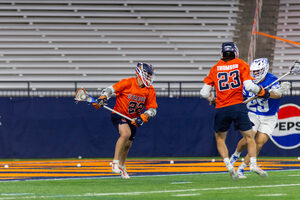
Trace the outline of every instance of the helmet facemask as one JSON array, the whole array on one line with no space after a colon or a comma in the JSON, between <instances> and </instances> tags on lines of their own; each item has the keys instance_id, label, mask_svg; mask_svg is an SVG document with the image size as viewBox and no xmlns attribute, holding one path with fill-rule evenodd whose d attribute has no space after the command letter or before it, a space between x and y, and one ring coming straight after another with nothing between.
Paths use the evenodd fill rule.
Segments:
<instances>
[{"instance_id":1,"label":"helmet facemask","mask_svg":"<svg viewBox=\"0 0 300 200\"><path fill-rule=\"evenodd\" d=\"M137 63L136 73L139 78L143 83L146 87L150 87L150 86L153 82L155 76L154 71L154 70L151 64L143 63Z\"/></svg>"},{"instance_id":2,"label":"helmet facemask","mask_svg":"<svg viewBox=\"0 0 300 200\"><path fill-rule=\"evenodd\" d=\"M262 81L265 77L268 72L269 68L269 63L267 58L260 58L253 60L253 61L250 68L251 72L251 76L256 79L254 80L252 81L257 84L258 83Z\"/></svg>"}]
</instances>

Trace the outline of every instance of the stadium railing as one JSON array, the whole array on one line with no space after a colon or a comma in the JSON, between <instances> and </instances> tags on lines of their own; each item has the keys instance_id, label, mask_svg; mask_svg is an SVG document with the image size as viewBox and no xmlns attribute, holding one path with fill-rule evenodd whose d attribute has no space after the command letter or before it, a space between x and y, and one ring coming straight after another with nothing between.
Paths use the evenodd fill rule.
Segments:
<instances>
[{"instance_id":1,"label":"stadium railing","mask_svg":"<svg viewBox=\"0 0 300 200\"><path fill-rule=\"evenodd\" d=\"M100 96L102 90L107 87L115 83L111 81L0 81L0 97L72 97L75 95L75 91L80 88L85 88L91 95L95 96ZM202 81L157 81L153 84L154 86L158 97L178 98L185 97L200 97L200 90L203 85ZM290 91L284 95L291 96L300 96L300 80L289 80L292 86Z\"/></svg>"}]
</instances>

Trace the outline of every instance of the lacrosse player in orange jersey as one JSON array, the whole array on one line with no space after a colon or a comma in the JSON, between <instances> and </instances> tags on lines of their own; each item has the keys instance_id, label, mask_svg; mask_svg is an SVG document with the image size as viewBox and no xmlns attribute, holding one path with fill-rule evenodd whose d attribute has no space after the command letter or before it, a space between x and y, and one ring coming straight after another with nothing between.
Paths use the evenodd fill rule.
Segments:
<instances>
[{"instance_id":1,"label":"lacrosse player in orange jersey","mask_svg":"<svg viewBox=\"0 0 300 200\"><path fill-rule=\"evenodd\" d=\"M125 163L128 153L136 134L136 128L141 126L156 115L157 106L155 88L151 85L154 78L154 71L151 64L143 63L137 63L136 72L136 77L127 78L120 81L111 86L110 86L103 90L102 95L98 99L99 104L94 104L94 107L98 109L115 93L116 95L116 102L114 110L130 118L135 119L132 122L112 112L111 119L113 124L117 129L120 135L115 147L115 152L113 161L111 164L113 173L121 173L121 177L124 179L130 179L125 167ZM141 112L145 109L144 113Z\"/></svg>"},{"instance_id":2,"label":"lacrosse player in orange jersey","mask_svg":"<svg viewBox=\"0 0 300 200\"><path fill-rule=\"evenodd\" d=\"M239 178L233 166L230 162L227 147L225 142L226 136L232 122L234 122L234 127L241 132L248 144L248 153L250 157L250 171L254 172L262 176L263 171L257 166L256 159L256 146L253 134L252 124L248 116L248 111L246 106L243 102L243 85L246 90L253 92L262 98L268 98L270 95L269 91L258 86L252 82L253 79L250 74L250 66L242 60L238 58L238 49L234 42L225 42L222 44L221 55L221 60L216 65L212 67L208 76L204 80L204 86L200 91L201 96L205 98L212 103L216 103L216 111L214 125L217 148L226 165L229 173L234 180ZM211 91L213 86L216 90L217 97L216 99Z\"/></svg>"}]
</instances>

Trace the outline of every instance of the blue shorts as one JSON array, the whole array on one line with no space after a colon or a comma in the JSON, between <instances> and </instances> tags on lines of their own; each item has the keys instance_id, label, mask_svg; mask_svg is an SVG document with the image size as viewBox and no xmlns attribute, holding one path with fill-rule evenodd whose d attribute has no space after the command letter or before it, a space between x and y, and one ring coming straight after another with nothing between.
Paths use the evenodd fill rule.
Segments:
<instances>
[{"instance_id":1,"label":"blue shorts","mask_svg":"<svg viewBox=\"0 0 300 200\"><path fill-rule=\"evenodd\" d=\"M114 113L112 113L111 116L111 120L115 128L117 128L117 129L119 133L119 124L128 124L131 130L131 135L129 139L131 141L133 141L135 137L136 133L136 128L135 126L131 124L131 121L124 118Z\"/></svg>"},{"instance_id":2,"label":"blue shorts","mask_svg":"<svg viewBox=\"0 0 300 200\"><path fill-rule=\"evenodd\" d=\"M248 110L245 104L241 103L242 104L237 104L229 106L216 109L215 119L214 126L215 132L223 132L228 131L232 122L234 122L234 126L236 130L245 131L252 129L252 125L253 125L248 116Z\"/></svg>"}]
</instances>

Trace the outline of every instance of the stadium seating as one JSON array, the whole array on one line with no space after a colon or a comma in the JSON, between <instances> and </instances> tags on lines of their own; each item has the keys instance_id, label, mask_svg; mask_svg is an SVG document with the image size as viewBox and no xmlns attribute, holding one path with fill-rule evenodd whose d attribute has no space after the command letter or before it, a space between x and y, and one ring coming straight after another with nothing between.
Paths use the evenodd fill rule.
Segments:
<instances>
[{"instance_id":1,"label":"stadium seating","mask_svg":"<svg viewBox=\"0 0 300 200\"><path fill-rule=\"evenodd\" d=\"M300 2L295 0L280 0L280 6L278 18L277 32L277 36L283 38L300 43L300 29L299 25L300 15L299 13L300 9ZM292 66L295 61L299 60L300 50L300 46L292 44L277 40L276 43L274 53L274 59L272 72L279 77L289 71L290 67ZM293 81L293 87L300 88L300 83L299 76L292 75L288 75L285 79ZM298 91L295 90L295 92L300 92Z\"/></svg>"},{"instance_id":2,"label":"stadium seating","mask_svg":"<svg viewBox=\"0 0 300 200\"><path fill-rule=\"evenodd\" d=\"M132 76L137 62L142 61L152 63L156 69L156 87L163 92L168 81L184 82L180 87L184 89L198 91L201 87L200 82L207 73L209 68L219 59L220 42L233 40L237 16L239 1L235 0L228 1L218 0L195 1L191 0L183 1L173 0L159 1L161 0L144 1L130 0L126 1L122 0L111 1L81 0L66 1L50 0L42 1L2 0L0 4L0 81L24 81L23 87L28 88L26 81L30 81L29 87L37 90L58 87L58 89L66 90L74 87L74 83L70 84L64 81L78 82L79 86L91 87L90 89L100 89L108 83L101 83L95 81L108 81L112 83L121 79ZM14 84L4 82L1 88L22 84L18 83ZM60 84L53 84L53 82L60 82Z\"/></svg>"}]
</instances>

